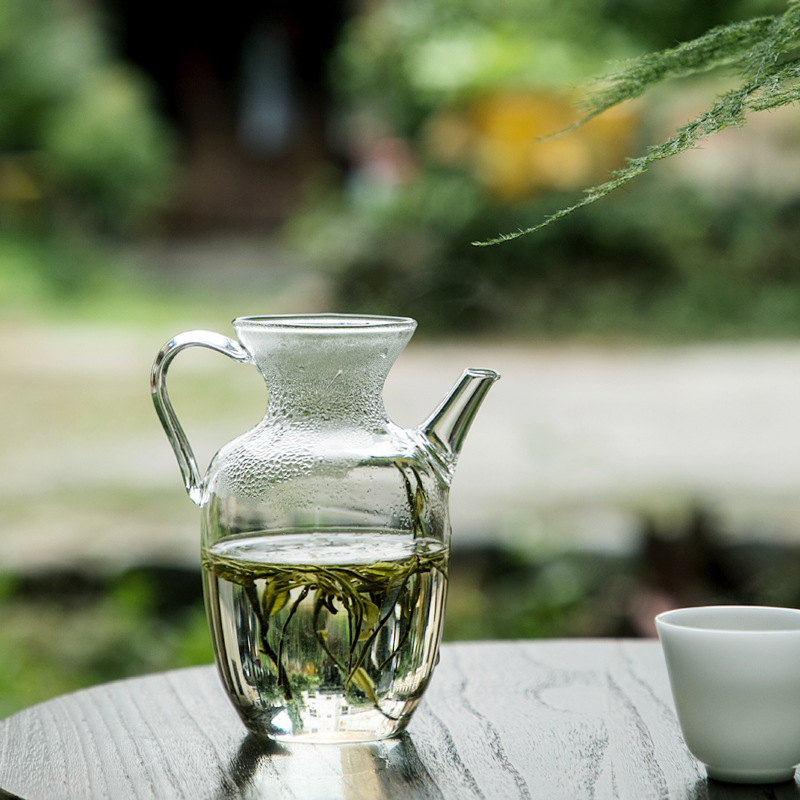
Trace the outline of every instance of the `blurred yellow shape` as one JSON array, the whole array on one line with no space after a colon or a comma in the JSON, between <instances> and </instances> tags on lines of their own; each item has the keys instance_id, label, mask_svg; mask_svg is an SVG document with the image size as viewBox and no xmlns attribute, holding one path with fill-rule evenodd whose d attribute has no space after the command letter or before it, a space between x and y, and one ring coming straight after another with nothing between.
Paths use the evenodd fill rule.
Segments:
<instances>
[{"instance_id":1,"label":"blurred yellow shape","mask_svg":"<svg viewBox=\"0 0 800 800\"><path fill-rule=\"evenodd\" d=\"M583 186L624 165L625 154L629 152L638 122L637 115L627 107L615 107L574 130L556 136L578 120L580 115L570 94L550 91L506 90L489 94L475 101L465 111L443 111L433 119L428 129L426 142L431 156L442 163L470 168L478 181L496 198L505 202L516 202L547 191L571 189Z\"/></svg>"},{"instance_id":2,"label":"blurred yellow shape","mask_svg":"<svg viewBox=\"0 0 800 800\"><path fill-rule=\"evenodd\" d=\"M12 157L0 157L0 205L12 205L21 203L37 201L41 199L42 195L36 181L27 167L16 158Z\"/></svg>"}]
</instances>

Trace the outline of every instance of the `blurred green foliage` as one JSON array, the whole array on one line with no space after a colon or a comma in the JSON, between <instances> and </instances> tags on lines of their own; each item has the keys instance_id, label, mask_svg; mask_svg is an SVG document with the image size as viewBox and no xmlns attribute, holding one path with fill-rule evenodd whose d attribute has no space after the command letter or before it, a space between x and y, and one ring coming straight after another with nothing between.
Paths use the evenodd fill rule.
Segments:
<instances>
[{"instance_id":1,"label":"blurred green foliage","mask_svg":"<svg viewBox=\"0 0 800 800\"><path fill-rule=\"evenodd\" d=\"M198 602L200 575L194 576L195 590L186 597L170 597L169 602L163 602L163 574L145 569L125 571L106 580L86 573L61 572L38 575L8 575L0 583L0 604L4 623L0 631L0 718L35 703L59 694L110 680L183 666L210 663L213 658L203 606Z\"/></svg>"},{"instance_id":2,"label":"blurred green foliage","mask_svg":"<svg viewBox=\"0 0 800 800\"><path fill-rule=\"evenodd\" d=\"M607 71L610 62L701 34L712 25L782 9L785 3L754 0L702 4L640 0L388 1L368 6L355 18L341 42L334 68L349 116L352 165L343 188L322 181L288 231L301 250L334 276L340 310L404 313L417 318L428 333L484 332L681 338L797 334L800 311L799 276L786 256L796 244L797 211L792 197L763 197L744 186L735 194L706 191L699 181L661 184L657 175L522 240L488 248L474 248L471 243L526 228L559 208L574 203L581 190L624 164L625 156L635 155L647 132L646 106L630 108L592 128L546 139L579 118L574 88Z\"/></svg>"},{"instance_id":3,"label":"blurred green foliage","mask_svg":"<svg viewBox=\"0 0 800 800\"><path fill-rule=\"evenodd\" d=\"M800 265L794 255L800 247L800 204L739 193L715 198L687 187L665 190L653 181L576 213L533 235L490 248L471 247L470 240L523 226L541 214L553 198L505 207L486 202L478 188L464 175L429 172L420 180L404 188L390 204L357 214L333 211L324 219L305 220L314 230L304 234L304 245L335 274L339 305L343 310L411 314L427 333L530 334L551 337L647 338L669 341L743 337L776 337L800 334Z\"/></svg>"},{"instance_id":4,"label":"blurred green foliage","mask_svg":"<svg viewBox=\"0 0 800 800\"><path fill-rule=\"evenodd\" d=\"M3 222L79 222L95 228L123 231L140 221L146 213L162 205L167 196L174 155L171 134L154 112L152 93L141 74L114 57L99 16L91 5L51 0L0 0L0 197Z\"/></svg>"},{"instance_id":5,"label":"blurred green foliage","mask_svg":"<svg viewBox=\"0 0 800 800\"><path fill-rule=\"evenodd\" d=\"M171 131L156 113L152 90L140 73L114 56L101 16L94 5L53 0L0 0L0 250L15 249L17 266L0 262L0 284L10 285L21 277L17 268L29 243L33 249L22 269L59 291L93 280L93 269L83 267L85 253L100 236L127 234L139 229L169 199L175 168L175 145ZM53 250L52 267L41 271L41 248Z\"/></svg>"},{"instance_id":6,"label":"blurred green foliage","mask_svg":"<svg viewBox=\"0 0 800 800\"><path fill-rule=\"evenodd\" d=\"M431 2L387 0L369 5L353 19L340 44L334 60L334 76L345 103L376 115L399 135L413 135L429 114L443 106L488 90L507 85L564 86L587 79L613 54L617 57L633 54L633 43L621 28L604 21L604 0L435 0Z\"/></svg>"},{"instance_id":7,"label":"blurred green foliage","mask_svg":"<svg viewBox=\"0 0 800 800\"><path fill-rule=\"evenodd\" d=\"M783 7L781 0L708 0L699 6L689 0L658 2L649 0L403 0L385 0L367 5L354 17L336 52L333 74L345 102L380 114L399 135L411 135L428 114L443 106L502 86L569 87L584 83L606 69L610 60L618 60L696 37L714 25Z\"/></svg>"}]
</instances>

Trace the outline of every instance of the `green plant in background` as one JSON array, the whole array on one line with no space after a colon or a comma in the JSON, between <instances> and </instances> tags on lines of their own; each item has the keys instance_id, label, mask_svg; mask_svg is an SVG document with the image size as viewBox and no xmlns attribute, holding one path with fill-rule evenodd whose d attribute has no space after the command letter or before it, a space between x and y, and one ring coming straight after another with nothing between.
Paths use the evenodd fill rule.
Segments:
<instances>
[{"instance_id":1,"label":"green plant in background","mask_svg":"<svg viewBox=\"0 0 800 800\"><path fill-rule=\"evenodd\" d=\"M607 4L596 0L573 0L528 2L524 0L434 0L430 2L387 0L367 8L353 19L339 46L332 69L345 106L371 115L398 135L413 135L432 112L443 106L504 85L565 87L583 80L596 72L612 52L633 55L633 44L623 29L603 19Z\"/></svg>"},{"instance_id":2,"label":"green plant in background","mask_svg":"<svg viewBox=\"0 0 800 800\"><path fill-rule=\"evenodd\" d=\"M754 12L786 7L774 2L684 4L620 0L575 0L564 3L431 0L425 3L381 3L357 16L342 42L336 63L356 145L343 191L322 189L288 230L304 254L331 274L340 310L409 313L430 333L491 332L506 334L631 336L661 339L796 334L800 300L797 277L783 257L796 239L793 200L785 195L764 196L748 185L729 195L707 193L698 180L673 181L667 188L650 176L605 201L502 248L475 248L470 242L496 240L498 232L529 230L531 219L546 219L554 208L573 205L574 192L607 176L649 135L650 111L677 102L681 89L633 104L602 103L613 106L564 136L552 136L579 121L576 89L612 58L628 58L734 19L735 54L722 49L722 35L704 39L701 56L689 45L674 52L692 52L695 64L712 55L723 66L771 24L747 22Z\"/></svg>"},{"instance_id":3,"label":"green plant in background","mask_svg":"<svg viewBox=\"0 0 800 800\"><path fill-rule=\"evenodd\" d=\"M166 200L173 160L171 134L155 113L150 90L139 73L113 56L107 36L96 13L86 5L40 0L0 0L0 154L0 207L5 225L15 220L88 225L87 227L125 231Z\"/></svg>"},{"instance_id":4,"label":"green plant in background","mask_svg":"<svg viewBox=\"0 0 800 800\"><path fill-rule=\"evenodd\" d=\"M581 201L549 216L540 224L476 244L493 244L530 233L606 196L645 172L654 163L699 146L703 140L728 128L742 126L751 112L775 109L800 100L800 56L800 1L790 0L784 13L718 26L696 39L664 51L643 56L599 82L599 86L585 101L586 115L575 128L624 101L637 98L661 82L724 68L737 74L741 85L718 97L711 107L677 130L673 136L664 142L650 147L643 156L631 159L625 168L615 171L610 180L586 191Z\"/></svg>"},{"instance_id":5,"label":"green plant in background","mask_svg":"<svg viewBox=\"0 0 800 800\"><path fill-rule=\"evenodd\" d=\"M0 262L0 298L19 282L37 274L44 289L50 286L57 292L91 285L94 275L87 253L96 248L102 236L132 233L165 204L172 184L175 158L172 134L155 112L151 89L138 72L115 57L97 11L92 5L51 0L0 0L0 235L0 249L16 251L14 260ZM44 246L53 252L44 260L37 256ZM47 260L55 264L48 269L42 263Z\"/></svg>"},{"instance_id":6,"label":"green plant in background","mask_svg":"<svg viewBox=\"0 0 800 800\"><path fill-rule=\"evenodd\" d=\"M4 620L0 633L0 717L56 695L98 683L164 669L210 663L213 658L204 611L200 597L200 577L194 572L142 567L107 576L64 569L35 574L0 576L0 608Z\"/></svg>"},{"instance_id":7,"label":"green plant in background","mask_svg":"<svg viewBox=\"0 0 800 800\"><path fill-rule=\"evenodd\" d=\"M724 21L740 19L765 6L781 6L780 0L706 0L702 5L685 0L654 3L648 0L433 0L386 0L368 6L354 17L338 48L332 71L345 106L369 109L401 135L411 134L432 111L458 100L503 86L573 88L599 73L609 59L625 58L698 36L712 26Z\"/></svg>"}]
</instances>

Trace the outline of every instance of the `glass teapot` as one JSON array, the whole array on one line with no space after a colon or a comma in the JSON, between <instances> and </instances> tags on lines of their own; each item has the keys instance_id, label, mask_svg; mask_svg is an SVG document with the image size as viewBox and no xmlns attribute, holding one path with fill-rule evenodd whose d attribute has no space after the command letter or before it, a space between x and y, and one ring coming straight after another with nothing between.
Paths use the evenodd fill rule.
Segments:
<instances>
[{"instance_id":1,"label":"glass teapot","mask_svg":"<svg viewBox=\"0 0 800 800\"><path fill-rule=\"evenodd\" d=\"M218 670L230 698L250 732L288 741L369 741L401 733L426 688L437 659L445 602L450 536L448 494L459 452L475 415L497 373L483 369L467 369L441 404L419 428L407 431L388 421L381 394L389 370L413 334L417 323L410 318L335 314L236 318L233 324L237 340L205 330L179 334L163 347L152 366L151 385L155 407L178 460L188 494L202 510L202 557L205 600ZM256 367L266 382L269 400L265 417L256 427L220 449L203 477L166 392L167 366L181 349L201 345Z\"/></svg>"}]
</instances>

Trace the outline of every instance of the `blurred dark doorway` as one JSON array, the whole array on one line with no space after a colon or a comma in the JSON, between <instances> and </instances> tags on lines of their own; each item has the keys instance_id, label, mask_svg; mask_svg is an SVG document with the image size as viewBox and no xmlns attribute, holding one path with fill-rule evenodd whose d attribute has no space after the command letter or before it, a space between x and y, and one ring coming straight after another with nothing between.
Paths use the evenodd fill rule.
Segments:
<instances>
[{"instance_id":1,"label":"blurred dark doorway","mask_svg":"<svg viewBox=\"0 0 800 800\"><path fill-rule=\"evenodd\" d=\"M331 0L312 4L283 0L261 3L233 0L220 4L166 4L152 0L104 0L122 55L147 73L158 88L165 113L172 119L180 137L183 155L183 179L171 222L176 229L243 228L280 224L296 205L305 178L320 161L335 159L330 132L333 110L326 65L347 14L348 0Z\"/></svg>"}]
</instances>

